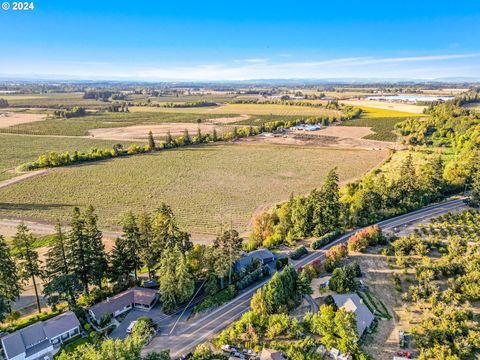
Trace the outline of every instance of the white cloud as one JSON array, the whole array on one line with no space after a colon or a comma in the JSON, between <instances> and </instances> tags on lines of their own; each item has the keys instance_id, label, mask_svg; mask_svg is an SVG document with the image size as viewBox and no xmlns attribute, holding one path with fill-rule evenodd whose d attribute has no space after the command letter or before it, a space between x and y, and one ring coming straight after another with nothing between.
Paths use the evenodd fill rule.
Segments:
<instances>
[{"instance_id":1,"label":"white cloud","mask_svg":"<svg viewBox=\"0 0 480 360\"><path fill-rule=\"evenodd\" d=\"M98 63L85 61L76 63L68 62L37 65L37 69L31 68L29 74L45 75L58 74L67 74L72 78L95 79L127 79L150 80L231 80L299 78L340 78L344 77L373 78L427 78L458 76L471 76L480 77L480 68L469 59L480 57L480 52L469 54L453 54L401 57L351 57L319 60L315 61L286 61L278 62L265 58L250 58L231 62L203 64L184 66L150 66L130 64L124 65L117 63ZM22 75L10 65L10 74Z\"/></svg>"}]
</instances>

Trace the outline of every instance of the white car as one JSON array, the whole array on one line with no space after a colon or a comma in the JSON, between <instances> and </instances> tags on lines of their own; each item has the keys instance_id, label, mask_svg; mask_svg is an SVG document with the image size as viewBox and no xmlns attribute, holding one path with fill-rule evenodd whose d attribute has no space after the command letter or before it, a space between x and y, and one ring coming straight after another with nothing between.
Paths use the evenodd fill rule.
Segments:
<instances>
[{"instance_id":1,"label":"white car","mask_svg":"<svg viewBox=\"0 0 480 360\"><path fill-rule=\"evenodd\" d=\"M131 334L134 326L137 322L136 320L134 321L132 321L127 328L126 331L127 334Z\"/></svg>"}]
</instances>

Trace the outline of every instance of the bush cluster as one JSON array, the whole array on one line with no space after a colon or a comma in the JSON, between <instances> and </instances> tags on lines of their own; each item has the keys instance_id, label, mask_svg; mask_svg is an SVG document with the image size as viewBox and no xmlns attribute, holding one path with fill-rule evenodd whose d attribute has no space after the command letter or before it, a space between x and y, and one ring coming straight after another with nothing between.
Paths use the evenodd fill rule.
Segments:
<instances>
[{"instance_id":1,"label":"bush cluster","mask_svg":"<svg viewBox=\"0 0 480 360\"><path fill-rule=\"evenodd\" d=\"M302 245L294 250L290 256L291 259L295 260L299 259L303 256L309 253L305 246Z\"/></svg>"},{"instance_id":2,"label":"bush cluster","mask_svg":"<svg viewBox=\"0 0 480 360\"><path fill-rule=\"evenodd\" d=\"M322 236L318 239L313 242L312 241L311 247L314 251L315 250L319 249L331 243L332 242L343 233L343 230L339 229L336 230L328 233Z\"/></svg>"}]
</instances>

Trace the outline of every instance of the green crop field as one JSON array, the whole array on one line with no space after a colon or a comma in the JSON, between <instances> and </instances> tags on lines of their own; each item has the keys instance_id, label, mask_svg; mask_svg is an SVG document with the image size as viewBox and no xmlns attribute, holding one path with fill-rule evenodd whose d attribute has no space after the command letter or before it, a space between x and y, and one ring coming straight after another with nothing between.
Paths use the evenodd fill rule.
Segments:
<instances>
[{"instance_id":1,"label":"green crop field","mask_svg":"<svg viewBox=\"0 0 480 360\"><path fill-rule=\"evenodd\" d=\"M222 224L228 226L232 223L234 227L241 231L245 230L253 213L263 205L269 205L288 198L291 193L306 193L321 184L327 172L337 166L342 181L360 176L383 160L386 155L383 151L328 149L317 147L255 144L216 144L183 148L157 153L97 162L87 165L59 168L0 190L0 216L20 217L53 220L57 218L67 219L73 206L85 207L92 203L97 209L101 225L107 228L115 228L127 211L153 210L163 202L169 204L178 216L182 226L196 234L215 234Z\"/></svg>"},{"instance_id":2,"label":"green crop field","mask_svg":"<svg viewBox=\"0 0 480 360\"><path fill-rule=\"evenodd\" d=\"M80 138L68 138L52 137L34 136L10 135L0 134L0 181L19 175L10 171L19 165L26 162L36 160L39 155L51 151L72 151L77 150L86 151L93 147L104 148L111 148L113 144L118 142L103 140L99 140ZM123 145L127 146L133 142L124 142Z\"/></svg>"},{"instance_id":3,"label":"green crop field","mask_svg":"<svg viewBox=\"0 0 480 360\"><path fill-rule=\"evenodd\" d=\"M78 92L74 93L57 93L35 94L8 94L0 95L0 98L6 99L9 103L10 106L23 107L48 107L64 105L65 106L76 106L74 105L97 108L104 108L108 106L108 103L91 99L83 99L84 92Z\"/></svg>"},{"instance_id":4,"label":"green crop field","mask_svg":"<svg viewBox=\"0 0 480 360\"><path fill-rule=\"evenodd\" d=\"M342 123L341 126L352 126L371 127L374 134L371 134L364 137L366 139L386 141L394 142L397 140L398 136L393 132L397 123L405 120L404 116L399 118L393 117L388 117L386 118L363 118L351 120Z\"/></svg>"},{"instance_id":5,"label":"green crop field","mask_svg":"<svg viewBox=\"0 0 480 360\"><path fill-rule=\"evenodd\" d=\"M184 113L213 114L219 114L240 115L244 114L251 115L268 115L291 116L323 116L336 117L341 116L341 111L333 110L323 108L303 106L276 105L268 104L224 104L224 105L209 107L183 108L142 107L131 107L129 111L136 112L152 111L169 113L173 112Z\"/></svg>"},{"instance_id":6,"label":"green crop field","mask_svg":"<svg viewBox=\"0 0 480 360\"><path fill-rule=\"evenodd\" d=\"M227 116L229 115L214 114L172 113L145 112L115 113L100 112L82 117L66 119L48 119L43 121L21 124L6 128L0 129L0 132L7 133L15 133L37 135L55 135L84 136L88 135L88 129L119 127L146 124L176 122L197 122L198 119L203 120Z\"/></svg>"},{"instance_id":7,"label":"green crop field","mask_svg":"<svg viewBox=\"0 0 480 360\"><path fill-rule=\"evenodd\" d=\"M426 116L424 115L385 109L364 107L362 105L362 114L360 119L354 119L342 123L341 126L352 126L371 127L375 134L368 135L363 138L367 139L394 142L397 140L398 136L393 132L397 123L403 121L409 117L413 117Z\"/></svg>"}]
</instances>

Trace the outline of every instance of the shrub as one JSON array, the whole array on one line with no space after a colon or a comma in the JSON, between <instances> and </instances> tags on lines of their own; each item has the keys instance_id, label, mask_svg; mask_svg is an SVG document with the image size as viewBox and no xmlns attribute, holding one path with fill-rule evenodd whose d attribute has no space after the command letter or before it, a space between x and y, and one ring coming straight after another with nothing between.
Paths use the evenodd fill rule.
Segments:
<instances>
[{"instance_id":1,"label":"shrub","mask_svg":"<svg viewBox=\"0 0 480 360\"><path fill-rule=\"evenodd\" d=\"M236 283L236 286L237 290L242 290L261 279L269 275L270 273L270 268L266 265L263 266L246 275L240 280Z\"/></svg>"},{"instance_id":2,"label":"shrub","mask_svg":"<svg viewBox=\"0 0 480 360\"><path fill-rule=\"evenodd\" d=\"M321 237L313 242L312 241L311 247L314 251L315 250L319 249L331 243L332 242L344 232L340 229L338 229L334 231L326 234Z\"/></svg>"},{"instance_id":3,"label":"shrub","mask_svg":"<svg viewBox=\"0 0 480 360\"><path fill-rule=\"evenodd\" d=\"M382 242L383 242L383 238L381 229L376 225L361 230L357 232L349 238L348 243L348 250L353 251L362 251L368 246L374 246Z\"/></svg>"},{"instance_id":4,"label":"shrub","mask_svg":"<svg viewBox=\"0 0 480 360\"><path fill-rule=\"evenodd\" d=\"M301 246L299 247L293 251L291 255L290 254L291 259L295 260L299 259L303 256L309 253L305 246Z\"/></svg>"},{"instance_id":5,"label":"shrub","mask_svg":"<svg viewBox=\"0 0 480 360\"><path fill-rule=\"evenodd\" d=\"M201 303L197 305L193 308L193 312L195 313L203 311L214 306L218 306L233 299L236 296L237 292L235 285L229 285L228 287L222 290L215 295L207 296Z\"/></svg>"},{"instance_id":6,"label":"shrub","mask_svg":"<svg viewBox=\"0 0 480 360\"><path fill-rule=\"evenodd\" d=\"M104 314L99 321L98 324L100 328L104 328L105 327L111 323L111 315L109 314Z\"/></svg>"},{"instance_id":7,"label":"shrub","mask_svg":"<svg viewBox=\"0 0 480 360\"><path fill-rule=\"evenodd\" d=\"M281 258L277 259L276 264L276 269L279 270L283 269L287 264L288 266L288 259L286 256L285 258Z\"/></svg>"}]
</instances>

